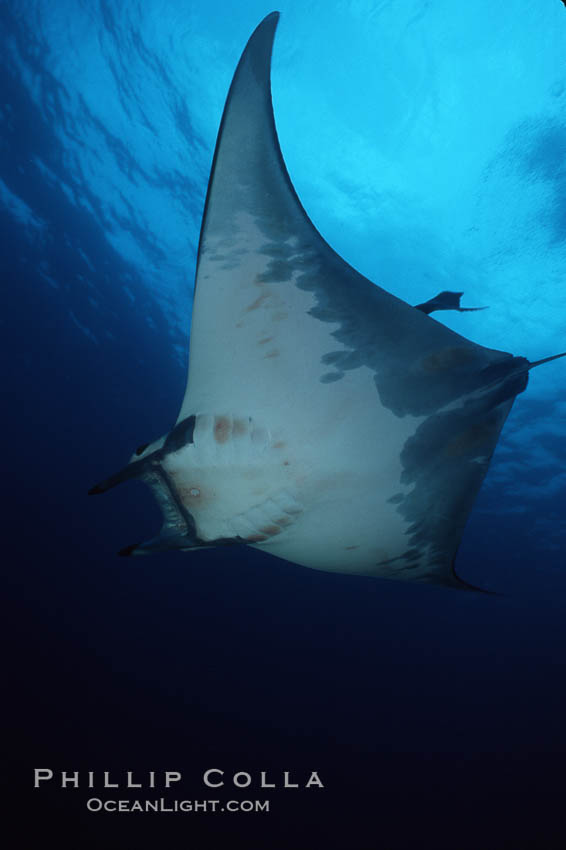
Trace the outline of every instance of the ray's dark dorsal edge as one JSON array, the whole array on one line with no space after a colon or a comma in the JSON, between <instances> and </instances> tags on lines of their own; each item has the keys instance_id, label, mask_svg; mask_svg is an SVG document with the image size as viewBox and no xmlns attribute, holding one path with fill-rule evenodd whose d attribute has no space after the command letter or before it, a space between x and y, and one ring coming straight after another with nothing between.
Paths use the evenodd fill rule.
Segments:
<instances>
[{"instance_id":1,"label":"ray's dark dorsal edge","mask_svg":"<svg viewBox=\"0 0 566 850\"><path fill-rule=\"evenodd\" d=\"M240 60L229 91L216 144L199 241L187 387L176 425L169 434L136 450L125 468L90 490L95 495L135 476L149 484L162 510L164 523L158 537L122 549L122 556L167 549L189 550L221 545L250 545L283 559L315 569L470 588L455 575L453 564L467 519L515 397L526 388L529 369L563 354L531 363L525 358L477 345L426 315L436 309L461 309L459 292L444 292L415 309L360 275L330 248L308 218L289 179L277 139L270 92L271 51L279 15L273 12L255 29Z\"/></svg>"}]
</instances>

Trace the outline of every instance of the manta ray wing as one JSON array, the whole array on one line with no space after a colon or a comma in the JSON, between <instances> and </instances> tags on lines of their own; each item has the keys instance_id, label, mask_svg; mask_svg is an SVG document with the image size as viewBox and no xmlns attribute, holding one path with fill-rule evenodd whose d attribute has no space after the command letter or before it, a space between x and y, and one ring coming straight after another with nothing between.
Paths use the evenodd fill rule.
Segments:
<instances>
[{"instance_id":1,"label":"manta ray wing","mask_svg":"<svg viewBox=\"0 0 566 850\"><path fill-rule=\"evenodd\" d=\"M188 384L176 428L165 438L139 450L125 470L93 489L97 493L128 477L140 476L153 487L166 518L160 538L126 550L127 554L161 548L191 548L222 543L248 543L293 562L318 569L464 586L454 575L453 562L467 518L515 396L527 386L527 360L474 344L367 280L339 257L320 236L302 207L287 172L277 139L270 92L270 60L278 13L265 17L249 40L237 68L225 106L212 167L200 239L191 332Z\"/></svg>"}]
</instances>

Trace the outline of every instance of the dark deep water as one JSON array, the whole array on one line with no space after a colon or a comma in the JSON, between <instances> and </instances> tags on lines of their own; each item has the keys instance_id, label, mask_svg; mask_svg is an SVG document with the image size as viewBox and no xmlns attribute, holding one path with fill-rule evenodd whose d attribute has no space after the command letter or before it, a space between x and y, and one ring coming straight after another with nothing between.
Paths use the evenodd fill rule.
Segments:
<instances>
[{"instance_id":1,"label":"dark deep water","mask_svg":"<svg viewBox=\"0 0 566 850\"><path fill-rule=\"evenodd\" d=\"M107 233L118 224L160 265L159 245L136 217L112 212L85 179L81 185L56 127L69 124L61 82L51 75L36 13L43 4L0 4L1 41L18 47L19 65L8 51L0 63L3 119L0 157L3 306L1 320L4 369L4 614L8 704L14 709L5 728L9 753L6 769L17 815L15 847L100 848L276 847L431 848L551 848L565 846L566 577L564 515L564 369L545 379L553 397L526 392L516 403L517 416L467 528L457 567L462 576L501 595L483 596L309 571L250 550L168 554L128 560L116 558L115 551L159 528L159 513L144 485L128 484L97 499L85 495L94 483L124 464L134 447L171 429L184 391L185 365L177 350L187 343L136 264ZM156 793L168 799L271 799L270 814L93 814L84 808L88 797L152 797L151 791L60 790L55 781L33 790L33 768L85 772L182 771L183 787ZM201 776L208 767L280 778L286 769L301 782L315 769L326 786L323 790L204 789ZM190 236L192 252L206 182L198 168L194 175L169 172L171 193L186 192ZM126 142L108 140L126 173L137 167ZM112 5L93 6L90 26L113 27ZM267 9L253 2L235 51ZM179 113L177 131L197 149L205 145ZM517 437L529 423L551 423L523 443ZM543 321L565 327L555 299ZM552 144L548 162L565 169ZM508 503L527 505L529 510L499 510ZM41 80L40 92L22 69ZM535 456L544 449L547 467ZM132 17L145 12L132 3Z\"/></svg>"}]
</instances>

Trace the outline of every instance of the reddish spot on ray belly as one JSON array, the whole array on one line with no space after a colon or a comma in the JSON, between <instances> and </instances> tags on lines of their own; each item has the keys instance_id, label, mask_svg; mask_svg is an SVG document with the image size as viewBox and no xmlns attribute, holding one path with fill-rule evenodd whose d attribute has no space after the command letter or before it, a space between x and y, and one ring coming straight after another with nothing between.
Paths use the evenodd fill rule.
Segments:
<instances>
[{"instance_id":1,"label":"reddish spot on ray belly","mask_svg":"<svg viewBox=\"0 0 566 850\"><path fill-rule=\"evenodd\" d=\"M215 441L221 444L226 442L230 435L231 426L228 418L224 416L216 416L214 422L214 427L213 432Z\"/></svg>"},{"instance_id":2,"label":"reddish spot on ray belly","mask_svg":"<svg viewBox=\"0 0 566 850\"><path fill-rule=\"evenodd\" d=\"M263 293L255 299L253 303L246 308L246 313L257 309L261 306L263 302L269 298L269 293Z\"/></svg>"}]
</instances>

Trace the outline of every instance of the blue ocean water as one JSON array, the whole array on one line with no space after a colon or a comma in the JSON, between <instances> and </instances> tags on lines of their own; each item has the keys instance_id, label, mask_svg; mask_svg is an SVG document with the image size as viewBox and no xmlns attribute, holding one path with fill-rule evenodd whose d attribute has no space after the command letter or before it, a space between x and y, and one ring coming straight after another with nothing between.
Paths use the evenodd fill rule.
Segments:
<instances>
[{"instance_id":1,"label":"blue ocean water","mask_svg":"<svg viewBox=\"0 0 566 850\"><path fill-rule=\"evenodd\" d=\"M85 495L92 484L124 465L133 448L170 430L184 393L196 245L214 142L230 78L249 33L271 8L256 0L237 6L217 0L205 3L14 0L0 4L0 204L4 308L0 317L5 366L4 465L8 483L4 555L9 645L16 709L11 736L23 780L17 799L39 831L56 835L59 847L221 846L306 846L481 848L562 847L566 838L564 814L566 595L566 362L558 361L537 369L512 411L464 537L456 565L462 578L500 594L485 596L313 572L246 550L167 554L125 561L115 551L158 530L160 515L145 487L132 483L93 501ZM515 0L507 4L352 0L334 3L283 1L273 60L273 97L281 147L303 205L328 242L363 274L413 304L446 289L465 291L465 303L488 311L440 316L451 328L482 344L536 359L565 350L566 184L566 10L560 0ZM273 812L230 823L218 818L95 816L85 811L87 792L33 791L33 767L67 770L183 770L188 796L204 798L199 776L205 768L307 772L319 768L325 791L273 791Z\"/></svg>"}]
</instances>

